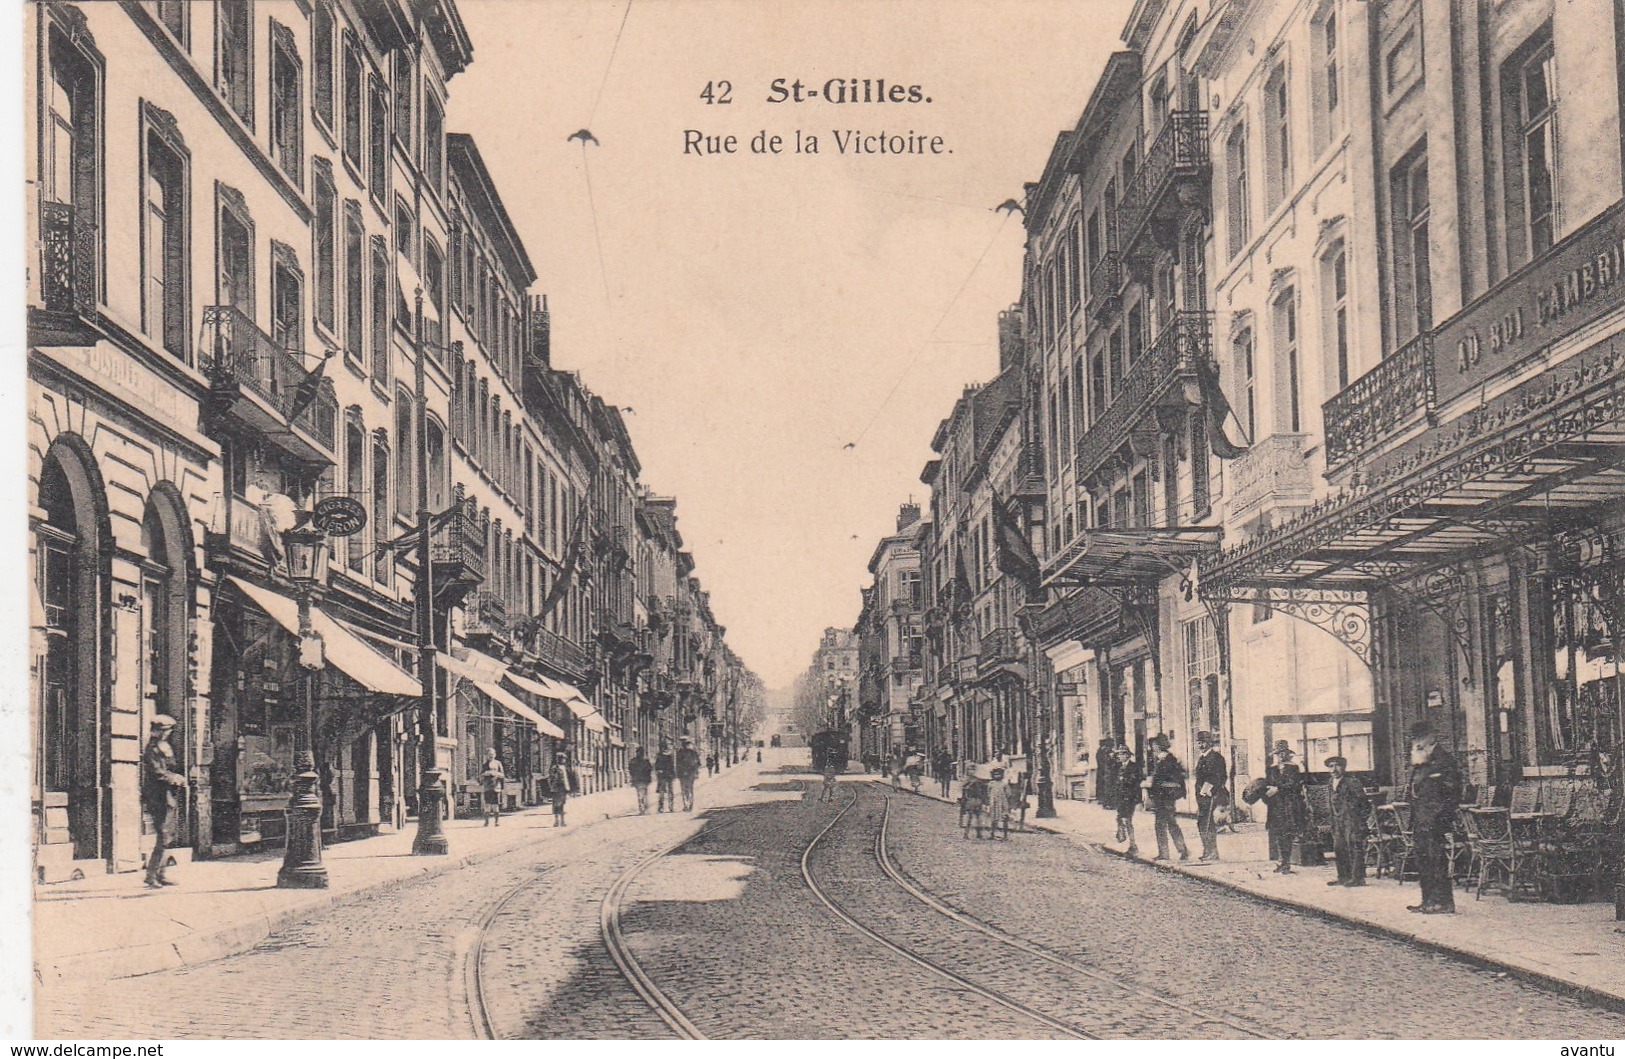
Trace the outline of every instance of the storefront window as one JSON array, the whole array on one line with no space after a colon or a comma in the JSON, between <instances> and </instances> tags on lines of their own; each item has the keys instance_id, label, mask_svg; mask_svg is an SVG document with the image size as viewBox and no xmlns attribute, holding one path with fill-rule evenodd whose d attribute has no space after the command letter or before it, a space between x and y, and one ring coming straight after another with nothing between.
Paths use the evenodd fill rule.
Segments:
<instances>
[{"instance_id":1,"label":"storefront window","mask_svg":"<svg viewBox=\"0 0 1625 1059\"><path fill-rule=\"evenodd\" d=\"M1619 741L1620 651L1621 600L1603 577L1565 577L1554 580L1551 601L1551 664L1536 732L1543 764L1563 764L1570 755L1587 751L1593 742L1606 749Z\"/></svg>"},{"instance_id":2,"label":"storefront window","mask_svg":"<svg viewBox=\"0 0 1625 1059\"><path fill-rule=\"evenodd\" d=\"M1298 755L1297 761L1307 774L1328 772L1324 762L1329 756L1340 755L1346 759L1350 773L1365 773L1374 771L1372 743L1373 723L1369 718L1346 718L1334 716L1265 718L1266 746L1271 747L1279 740L1286 740Z\"/></svg>"}]
</instances>

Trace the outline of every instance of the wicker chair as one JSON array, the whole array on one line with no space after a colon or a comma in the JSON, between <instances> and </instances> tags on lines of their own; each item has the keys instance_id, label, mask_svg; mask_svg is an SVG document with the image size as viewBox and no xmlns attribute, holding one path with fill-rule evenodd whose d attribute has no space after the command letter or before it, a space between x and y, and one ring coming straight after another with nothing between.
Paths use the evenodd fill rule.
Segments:
<instances>
[{"instance_id":1,"label":"wicker chair","mask_svg":"<svg viewBox=\"0 0 1625 1059\"><path fill-rule=\"evenodd\" d=\"M1481 899L1493 876L1497 877L1496 886L1504 893L1512 885L1514 857L1509 810L1484 808L1461 813L1471 855L1471 872L1475 877L1475 900Z\"/></svg>"}]
</instances>

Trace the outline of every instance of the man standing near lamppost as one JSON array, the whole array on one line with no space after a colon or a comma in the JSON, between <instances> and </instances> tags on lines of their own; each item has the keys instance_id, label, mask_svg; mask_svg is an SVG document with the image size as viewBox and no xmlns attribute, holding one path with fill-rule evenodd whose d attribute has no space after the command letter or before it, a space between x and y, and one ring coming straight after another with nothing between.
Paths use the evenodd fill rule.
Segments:
<instances>
[{"instance_id":1,"label":"man standing near lamppost","mask_svg":"<svg viewBox=\"0 0 1625 1059\"><path fill-rule=\"evenodd\" d=\"M146 868L145 885L153 889L176 884L164 875L169 837L169 824L175 792L187 786L186 776L174 770L175 754L169 742L170 734L176 724L175 718L160 714L153 717L150 723L150 738L143 753L141 795L142 804L152 819L155 843Z\"/></svg>"}]
</instances>

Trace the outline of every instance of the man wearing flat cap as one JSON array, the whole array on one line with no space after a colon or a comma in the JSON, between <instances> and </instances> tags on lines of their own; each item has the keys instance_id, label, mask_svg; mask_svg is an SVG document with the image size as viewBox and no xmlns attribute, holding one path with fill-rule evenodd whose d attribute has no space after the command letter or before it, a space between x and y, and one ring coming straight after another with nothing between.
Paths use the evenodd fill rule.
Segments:
<instances>
[{"instance_id":1,"label":"man wearing flat cap","mask_svg":"<svg viewBox=\"0 0 1625 1059\"><path fill-rule=\"evenodd\" d=\"M1430 725L1419 721L1410 728L1412 770L1409 791L1413 830L1422 895L1421 904L1407 907L1410 911L1425 914L1450 914L1455 912L1447 841L1453 830L1462 791L1460 770L1453 756L1440 745Z\"/></svg>"},{"instance_id":2,"label":"man wearing flat cap","mask_svg":"<svg viewBox=\"0 0 1625 1059\"><path fill-rule=\"evenodd\" d=\"M1360 782L1347 774L1347 760L1341 756L1333 755L1324 761L1331 774L1330 791L1332 831L1337 878L1327 884L1353 887L1365 885L1365 848L1368 829L1369 801Z\"/></svg>"},{"instance_id":3,"label":"man wearing flat cap","mask_svg":"<svg viewBox=\"0 0 1625 1059\"><path fill-rule=\"evenodd\" d=\"M1271 852L1278 862L1277 873L1292 874L1291 855L1295 839L1301 834L1306 813L1302 796L1303 780L1302 771L1294 761L1295 754L1286 740L1278 740L1274 749L1274 762L1266 770L1264 799L1268 808L1266 827L1269 836Z\"/></svg>"},{"instance_id":4,"label":"man wearing flat cap","mask_svg":"<svg viewBox=\"0 0 1625 1059\"><path fill-rule=\"evenodd\" d=\"M174 803L175 792L188 786L186 777L175 770L175 754L169 742L170 735L176 724L175 718L159 713L151 719L149 740L143 752L142 765L141 798L142 807L151 817L154 835L154 845L146 866L145 886L154 889L175 883L166 877L165 868L169 838L169 822Z\"/></svg>"}]
</instances>

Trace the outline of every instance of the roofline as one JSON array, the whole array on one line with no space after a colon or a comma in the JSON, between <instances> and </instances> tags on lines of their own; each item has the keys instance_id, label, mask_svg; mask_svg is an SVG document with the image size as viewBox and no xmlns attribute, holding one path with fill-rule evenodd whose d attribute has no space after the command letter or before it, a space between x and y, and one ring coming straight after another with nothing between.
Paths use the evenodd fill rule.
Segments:
<instances>
[{"instance_id":1,"label":"roofline","mask_svg":"<svg viewBox=\"0 0 1625 1059\"><path fill-rule=\"evenodd\" d=\"M537 280L537 275L519 234L505 206L473 136L467 133L453 132L447 136L448 162L455 172L469 176L485 202L478 204L482 218L492 223L487 224L488 232L521 282L521 288L529 288Z\"/></svg>"}]
</instances>

